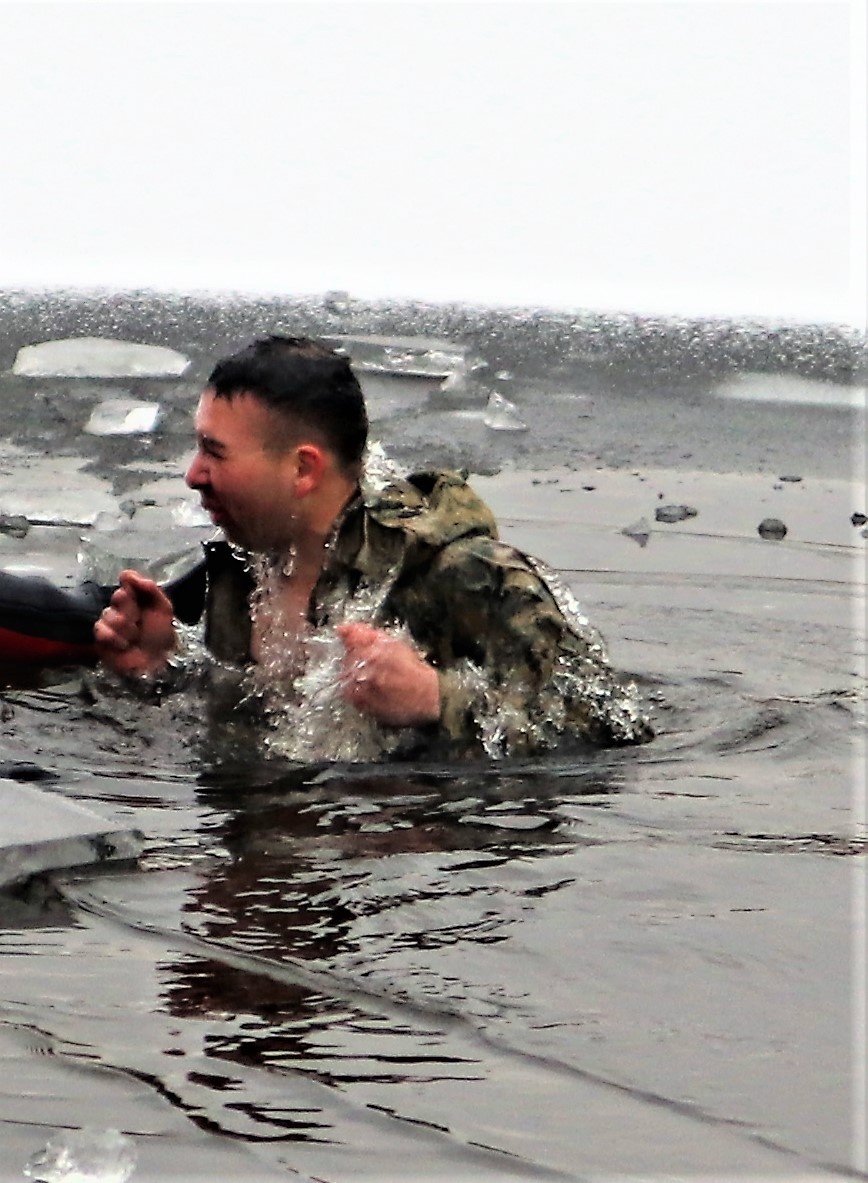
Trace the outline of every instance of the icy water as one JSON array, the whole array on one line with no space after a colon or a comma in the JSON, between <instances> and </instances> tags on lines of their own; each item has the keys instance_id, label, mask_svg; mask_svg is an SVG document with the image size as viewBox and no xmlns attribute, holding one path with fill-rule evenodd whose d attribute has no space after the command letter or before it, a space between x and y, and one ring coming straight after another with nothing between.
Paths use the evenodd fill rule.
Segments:
<instances>
[{"instance_id":1,"label":"icy water","mask_svg":"<svg viewBox=\"0 0 868 1183\"><path fill-rule=\"evenodd\" d=\"M392 1180L865 1178L864 536L849 518L866 507L854 460L865 424L831 338L804 337L808 363L763 374L756 358L716 357L705 372L690 345L691 382L678 381L679 365L615 366L594 335L566 358L544 349L524 371L502 342L528 328L505 315L493 328L469 316L476 346L514 374L507 391L528 430L493 430L475 407L429 408L377 425L387 447L407 461L432 456L467 464L510 539L556 566L648 703L659 734L650 746L519 764L484 760L459 766L295 763L264 754L250 723L194 687L161 697L127 693L94 671L8 676L0 693L1 771L143 831L145 848L139 865L53 876L0 897L0 1179L16 1179L50 1139L121 1131L135 1183L151 1180ZM0 511L37 521L23 537L0 533L0 566L74 581L82 565L167 557L203 532L179 479L202 365L196 352L191 378L113 391L164 407L159 428L129 437L81 433L107 390L27 382L3 373ZM224 301L208 323L202 311L154 304L140 338L193 353L194 340L224 334L233 307ZM46 303L10 318L0 370L8 372L19 344L68 333ZM80 331L121 335L97 301ZM760 539L756 523L773 515L789 525L784 542ZM681 522L657 522L655 509L676 502L699 511ZM270 331L276 317L257 311L256 331ZM78 1178L126 1178L120 1166Z\"/></svg>"}]
</instances>

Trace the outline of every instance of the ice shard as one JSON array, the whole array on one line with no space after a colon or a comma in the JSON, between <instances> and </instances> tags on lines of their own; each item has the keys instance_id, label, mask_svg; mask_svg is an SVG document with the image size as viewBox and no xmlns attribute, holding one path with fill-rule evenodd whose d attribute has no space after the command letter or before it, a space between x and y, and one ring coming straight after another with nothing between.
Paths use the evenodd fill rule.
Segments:
<instances>
[{"instance_id":1,"label":"ice shard","mask_svg":"<svg viewBox=\"0 0 868 1183\"><path fill-rule=\"evenodd\" d=\"M497 392L493 392L490 396L484 414L484 423L490 430L501 431L518 431L522 432L528 430L528 426L520 417L516 406Z\"/></svg>"},{"instance_id":2,"label":"ice shard","mask_svg":"<svg viewBox=\"0 0 868 1183\"><path fill-rule=\"evenodd\" d=\"M0 779L0 888L48 871L136 859L142 850L142 839L139 833L103 818L94 812L51 792L26 784Z\"/></svg>"},{"instance_id":3,"label":"ice shard","mask_svg":"<svg viewBox=\"0 0 868 1183\"><path fill-rule=\"evenodd\" d=\"M183 376L191 362L183 354L166 347L109 338L79 337L50 340L25 346L18 350L12 369L13 374L30 377L109 378L170 378Z\"/></svg>"},{"instance_id":4,"label":"ice shard","mask_svg":"<svg viewBox=\"0 0 868 1183\"><path fill-rule=\"evenodd\" d=\"M94 409L84 429L86 433L100 436L117 435L141 435L153 433L159 424L162 414L160 404L152 402L144 402L123 398L114 398L105 400Z\"/></svg>"}]
</instances>

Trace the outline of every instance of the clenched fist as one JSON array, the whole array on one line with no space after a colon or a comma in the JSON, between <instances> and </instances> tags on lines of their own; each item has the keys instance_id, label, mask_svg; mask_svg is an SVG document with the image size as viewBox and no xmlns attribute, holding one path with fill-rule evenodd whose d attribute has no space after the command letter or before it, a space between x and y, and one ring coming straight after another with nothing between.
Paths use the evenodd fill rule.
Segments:
<instances>
[{"instance_id":1,"label":"clenched fist","mask_svg":"<svg viewBox=\"0 0 868 1183\"><path fill-rule=\"evenodd\" d=\"M124 570L119 577L119 586L94 626L94 639L99 660L115 673L127 675L156 675L164 669L177 644L173 608L170 600L156 582L132 570Z\"/></svg>"},{"instance_id":2,"label":"clenched fist","mask_svg":"<svg viewBox=\"0 0 868 1183\"><path fill-rule=\"evenodd\" d=\"M418 726L435 722L439 719L441 710L439 678L436 670L422 658L410 644L381 629L362 623L347 623L335 628L345 648L341 674L341 683L345 698L362 713L371 716L381 723L392 726Z\"/></svg>"}]
</instances>

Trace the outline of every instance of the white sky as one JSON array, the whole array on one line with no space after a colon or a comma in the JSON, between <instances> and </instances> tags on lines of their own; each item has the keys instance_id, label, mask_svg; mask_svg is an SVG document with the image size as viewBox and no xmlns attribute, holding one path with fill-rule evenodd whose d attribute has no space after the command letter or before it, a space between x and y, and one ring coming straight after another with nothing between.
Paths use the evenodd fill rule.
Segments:
<instances>
[{"instance_id":1,"label":"white sky","mask_svg":"<svg viewBox=\"0 0 868 1183\"><path fill-rule=\"evenodd\" d=\"M865 0L591 0L324 2L22 2L0 2L0 126L4 159L0 183L0 286L116 286L302 293L344 288L356 295L694 314L737 314L865 323Z\"/></svg>"}]
</instances>

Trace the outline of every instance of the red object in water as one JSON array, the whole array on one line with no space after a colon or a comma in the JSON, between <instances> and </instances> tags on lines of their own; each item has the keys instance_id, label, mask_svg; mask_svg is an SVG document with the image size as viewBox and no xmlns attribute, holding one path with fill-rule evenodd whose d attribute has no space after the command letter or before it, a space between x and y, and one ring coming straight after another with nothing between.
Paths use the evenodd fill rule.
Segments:
<instances>
[{"instance_id":1,"label":"red object in water","mask_svg":"<svg viewBox=\"0 0 868 1183\"><path fill-rule=\"evenodd\" d=\"M41 577L17 575L0 570L0 663L50 665L91 663L94 659L93 626L112 592L95 584L85 584L73 589L60 588Z\"/></svg>"},{"instance_id":2,"label":"red object in water","mask_svg":"<svg viewBox=\"0 0 868 1183\"><path fill-rule=\"evenodd\" d=\"M46 665L67 664L86 664L94 660L95 653L93 644L76 644L14 631L0 626L0 662Z\"/></svg>"}]
</instances>

